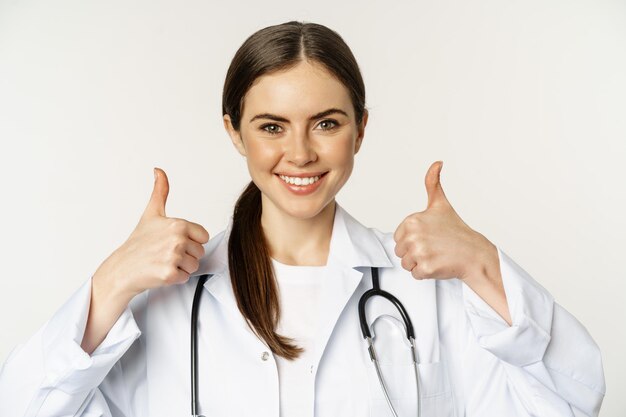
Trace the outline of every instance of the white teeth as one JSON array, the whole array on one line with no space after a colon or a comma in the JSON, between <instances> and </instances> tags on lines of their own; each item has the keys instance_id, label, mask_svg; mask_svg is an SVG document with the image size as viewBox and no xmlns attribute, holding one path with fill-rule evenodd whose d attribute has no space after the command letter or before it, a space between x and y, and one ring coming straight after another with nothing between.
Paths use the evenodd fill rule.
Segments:
<instances>
[{"instance_id":1,"label":"white teeth","mask_svg":"<svg viewBox=\"0 0 626 417\"><path fill-rule=\"evenodd\" d=\"M294 177L288 177L283 175L279 175L280 178L286 182L290 184L297 185L305 185L303 186L309 185L319 180L321 176L310 177L306 178Z\"/></svg>"}]
</instances>

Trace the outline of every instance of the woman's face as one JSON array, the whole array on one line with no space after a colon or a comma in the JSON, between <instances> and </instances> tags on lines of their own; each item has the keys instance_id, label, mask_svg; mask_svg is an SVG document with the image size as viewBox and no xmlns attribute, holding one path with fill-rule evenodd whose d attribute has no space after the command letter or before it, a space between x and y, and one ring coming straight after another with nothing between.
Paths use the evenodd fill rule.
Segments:
<instances>
[{"instance_id":1,"label":"woman's face","mask_svg":"<svg viewBox=\"0 0 626 417\"><path fill-rule=\"evenodd\" d=\"M321 65L302 61L292 69L260 76L246 94L239 131L234 131L228 115L224 115L224 124L236 148L246 159L251 178L262 193L263 210L277 210L297 218L310 218L318 214L330 203L349 178L353 169L354 157L361 145L367 120L367 111L360 125L356 124L354 109L348 90ZM301 185L286 183L280 176L321 177L314 183L308 186L308 181L297 180Z\"/></svg>"}]
</instances>

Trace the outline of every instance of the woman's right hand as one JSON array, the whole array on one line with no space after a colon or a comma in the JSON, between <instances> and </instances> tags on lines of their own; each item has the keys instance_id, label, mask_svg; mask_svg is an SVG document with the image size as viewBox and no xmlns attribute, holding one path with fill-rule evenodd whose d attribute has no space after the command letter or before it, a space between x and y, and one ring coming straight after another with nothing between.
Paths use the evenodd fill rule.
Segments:
<instances>
[{"instance_id":1,"label":"woman's right hand","mask_svg":"<svg viewBox=\"0 0 626 417\"><path fill-rule=\"evenodd\" d=\"M147 289L187 282L191 274L199 268L199 260L204 254L203 244L209 241L209 234L205 228L198 224L183 219L166 217L165 207L169 189L169 184L166 173L159 168L154 168L155 178L153 191L147 206L136 227L126 241L103 262L95 273L94 278L114 292L129 299Z\"/></svg>"},{"instance_id":2,"label":"woman's right hand","mask_svg":"<svg viewBox=\"0 0 626 417\"><path fill-rule=\"evenodd\" d=\"M84 351L91 355L104 339L110 330L134 296L148 289L187 282L191 274L199 268L199 260L204 254L203 244L209 241L209 234L201 225L177 218L168 218L165 214L165 205L169 190L169 184L165 172L155 167L155 183L149 203L135 229L123 245L114 251L99 267L92 277L92 289L88 318L81 345Z\"/></svg>"}]
</instances>

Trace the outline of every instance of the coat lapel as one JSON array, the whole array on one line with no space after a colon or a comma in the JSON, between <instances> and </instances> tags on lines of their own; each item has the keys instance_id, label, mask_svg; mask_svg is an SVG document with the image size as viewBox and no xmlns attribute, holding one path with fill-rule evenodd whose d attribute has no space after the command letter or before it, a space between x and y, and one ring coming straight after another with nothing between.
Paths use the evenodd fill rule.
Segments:
<instances>
[{"instance_id":1,"label":"coat lapel","mask_svg":"<svg viewBox=\"0 0 626 417\"><path fill-rule=\"evenodd\" d=\"M372 230L363 225L350 216L337 202L330 244L326 275L323 279L321 298L324 306L320 310L318 333L316 341L316 347L312 361L315 365L319 364L337 322L343 311L363 278L363 272L354 268L361 267L392 267L393 264L386 253L384 248Z\"/></svg>"}]
</instances>

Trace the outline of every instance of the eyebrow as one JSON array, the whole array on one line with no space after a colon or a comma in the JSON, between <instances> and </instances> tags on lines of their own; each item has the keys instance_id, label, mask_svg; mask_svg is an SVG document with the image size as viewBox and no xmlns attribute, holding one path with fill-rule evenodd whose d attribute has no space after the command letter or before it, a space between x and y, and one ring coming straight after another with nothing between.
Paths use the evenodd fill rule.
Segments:
<instances>
[{"instance_id":1,"label":"eyebrow","mask_svg":"<svg viewBox=\"0 0 626 417\"><path fill-rule=\"evenodd\" d=\"M331 108L315 114L309 117L309 121L315 120L335 113L339 113L345 115L343 116L349 117L347 113L341 109L335 108ZM268 113L257 114L257 115L250 119L249 124L255 120L260 119L268 119L276 121L281 122L289 123L289 120L281 116L276 115Z\"/></svg>"}]
</instances>

